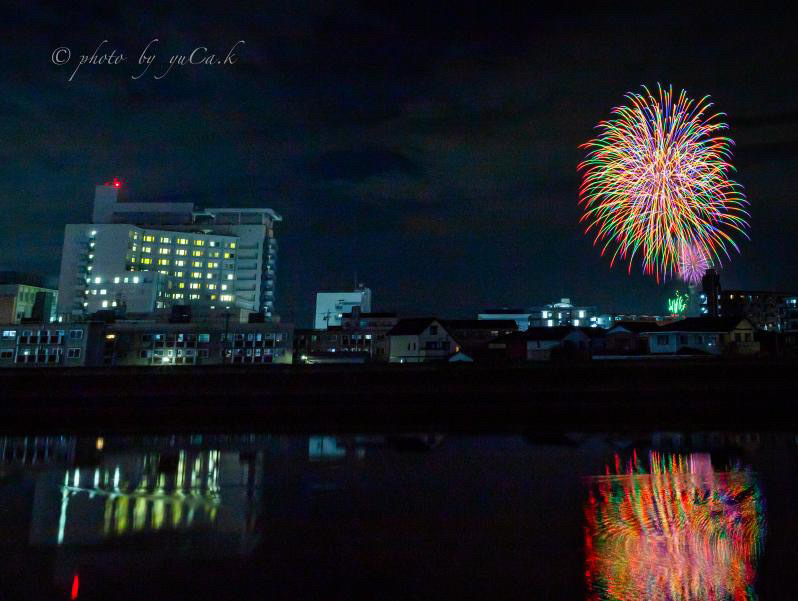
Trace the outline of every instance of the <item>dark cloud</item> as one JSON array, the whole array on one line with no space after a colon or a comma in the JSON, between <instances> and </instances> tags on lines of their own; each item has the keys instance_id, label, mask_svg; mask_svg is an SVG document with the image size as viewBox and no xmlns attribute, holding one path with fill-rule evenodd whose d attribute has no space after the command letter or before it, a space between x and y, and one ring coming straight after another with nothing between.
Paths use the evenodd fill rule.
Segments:
<instances>
[{"instance_id":1,"label":"dark cloud","mask_svg":"<svg viewBox=\"0 0 798 601\"><path fill-rule=\"evenodd\" d=\"M739 178L751 201L751 241L740 241L741 254L724 268L723 277L730 285L798 289L792 237L798 221L794 192L798 183L796 108L798 42L787 18L770 10L736 13L727 5L663 6L605 2L578 9L570 3L486 7L483 3L428 3L424 9L368 2L284 2L228 4L188 1L144 7L136 4L19 2L7 14L0 73L4 86L0 96L1 226L0 267L55 274L64 223L88 220L94 184L119 175L137 199L193 200L201 205L270 206L282 214L278 308L307 324L316 288L351 284L355 274L374 288L377 305L411 311L469 316L484 306L538 304L562 296L619 310L661 311L671 289L603 258L584 234L577 203L579 147L629 90L663 81L696 95L711 94L718 110L728 114ZM222 50L245 38L240 65L218 71L182 69L161 80L130 80L130 69L83 68L74 82L48 61L53 48L63 45L88 53L103 39L135 56L154 37L160 38L160 57L202 45Z\"/></svg>"}]
</instances>

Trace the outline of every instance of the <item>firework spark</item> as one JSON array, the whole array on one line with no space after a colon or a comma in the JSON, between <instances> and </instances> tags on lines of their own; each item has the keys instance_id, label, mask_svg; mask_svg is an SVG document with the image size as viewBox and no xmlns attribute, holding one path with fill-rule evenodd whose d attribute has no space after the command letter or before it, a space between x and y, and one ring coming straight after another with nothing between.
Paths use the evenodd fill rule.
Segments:
<instances>
[{"instance_id":1,"label":"firework spark","mask_svg":"<svg viewBox=\"0 0 798 601\"><path fill-rule=\"evenodd\" d=\"M708 260L702 249L698 245L684 243L681 249L679 267L679 274L682 280L691 285L696 285L700 282L710 265Z\"/></svg>"},{"instance_id":2,"label":"firework spark","mask_svg":"<svg viewBox=\"0 0 798 601\"><path fill-rule=\"evenodd\" d=\"M581 221L587 222L586 232L595 231L594 243L602 246L602 254L611 251L611 265L619 258L628 262L629 271L638 252L644 273L654 275L658 282L679 273L682 248L687 245L697 249L709 260L721 265L721 256L729 258L732 250L740 251L732 236L738 234L747 236L747 203L741 185L729 179L732 140L717 134L728 126L719 120L722 114L709 114L711 104L706 96L697 102L688 98L684 90L675 98L672 89L659 87L657 97L644 87L642 94L628 93L629 106L613 108L612 119L598 123L599 136L581 146L590 151L578 168L584 172L580 192L580 204L585 205Z\"/></svg>"}]
</instances>

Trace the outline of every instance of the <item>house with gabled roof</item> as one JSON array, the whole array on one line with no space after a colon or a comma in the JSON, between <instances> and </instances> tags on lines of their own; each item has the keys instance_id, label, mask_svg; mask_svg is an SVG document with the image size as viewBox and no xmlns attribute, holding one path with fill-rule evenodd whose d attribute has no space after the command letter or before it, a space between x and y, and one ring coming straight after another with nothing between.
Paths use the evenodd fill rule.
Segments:
<instances>
[{"instance_id":1,"label":"house with gabled roof","mask_svg":"<svg viewBox=\"0 0 798 601\"><path fill-rule=\"evenodd\" d=\"M760 345L754 338L755 328L748 319L737 317L691 317L642 333L647 337L651 354L682 354L689 353L718 355L727 354L751 355L759 353Z\"/></svg>"},{"instance_id":2,"label":"house with gabled roof","mask_svg":"<svg viewBox=\"0 0 798 601\"><path fill-rule=\"evenodd\" d=\"M420 363L447 360L451 355L460 351L459 346L444 325L443 321L433 317L414 318L402 319L387 333L389 348L389 363Z\"/></svg>"}]
</instances>

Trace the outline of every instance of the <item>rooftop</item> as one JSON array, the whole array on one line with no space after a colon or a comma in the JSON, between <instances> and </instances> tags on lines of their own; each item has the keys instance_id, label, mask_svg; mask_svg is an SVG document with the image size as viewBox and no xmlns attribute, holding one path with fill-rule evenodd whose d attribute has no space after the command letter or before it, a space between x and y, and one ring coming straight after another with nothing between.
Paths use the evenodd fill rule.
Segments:
<instances>
[{"instance_id":1,"label":"rooftop","mask_svg":"<svg viewBox=\"0 0 798 601\"><path fill-rule=\"evenodd\" d=\"M404 335L416 335L420 334L430 325L434 322L439 322L435 317L421 317L419 318L413 318L401 319L388 333L389 336Z\"/></svg>"},{"instance_id":2,"label":"rooftop","mask_svg":"<svg viewBox=\"0 0 798 601\"><path fill-rule=\"evenodd\" d=\"M729 332L735 329L740 323L744 321L748 323L744 318L736 317L690 317L658 327L657 330L653 330L649 327L648 331L671 332Z\"/></svg>"}]
</instances>

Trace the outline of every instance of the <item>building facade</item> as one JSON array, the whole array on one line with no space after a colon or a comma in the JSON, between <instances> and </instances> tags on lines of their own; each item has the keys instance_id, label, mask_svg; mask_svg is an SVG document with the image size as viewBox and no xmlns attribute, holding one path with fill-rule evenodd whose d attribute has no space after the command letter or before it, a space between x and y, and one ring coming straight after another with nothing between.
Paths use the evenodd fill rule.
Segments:
<instances>
[{"instance_id":1,"label":"building facade","mask_svg":"<svg viewBox=\"0 0 798 601\"><path fill-rule=\"evenodd\" d=\"M252 323L235 323L216 320L212 322L187 323L119 322L108 324L105 331L102 355L104 365L135 366L194 365L238 365L288 364L292 362L293 350L293 326L274 322Z\"/></svg>"},{"instance_id":2,"label":"building facade","mask_svg":"<svg viewBox=\"0 0 798 601\"><path fill-rule=\"evenodd\" d=\"M152 321L89 322L64 324L14 325L0 326L0 367L156 366L203 365L255 365L292 363L293 349L293 326L274 322L252 323L234 323L218 320L211 322L185 323L163 323Z\"/></svg>"},{"instance_id":3,"label":"building facade","mask_svg":"<svg viewBox=\"0 0 798 601\"><path fill-rule=\"evenodd\" d=\"M755 339L756 328L746 319L734 317L698 317L688 318L662 326L657 330L642 333L648 338L649 350L651 354L673 354L694 352L713 355L726 354L753 355L759 352L760 344Z\"/></svg>"},{"instance_id":4,"label":"building facade","mask_svg":"<svg viewBox=\"0 0 798 601\"><path fill-rule=\"evenodd\" d=\"M47 323L56 320L58 291L45 285L41 278L28 274L22 274L15 272L0 272L0 323L13 324L20 323L27 320L34 322L42 322Z\"/></svg>"},{"instance_id":5,"label":"building facade","mask_svg":"<svg viewBox=\"0 0 798 601\"><path fill-rule=\"evenodd\" d=\"M72 367L93 366L102 365L102 344L105 324L97 322L62 324L48 322L40 324L14 324L0 325L0 367Z\"/></svg>"},{"instance_id":6,"label":"building facade","mask_svg":"<svg viewBox=\"0 0 798 601\"><path fill-rule=\"evenodd\" d=\"M382 312L378 313L373 312L361 313L357 307L352 312L342 314L342 325L321 329L296 329L294 340L295 362L310 363L326 362L326 363L347 361L340 355L349 355L349 359L357 359L356 362L373 361L381 362L388 361L388 341L387 334L399 321L395 313Z\"/></svg>"},{"instance_id":7,"label":"building facade","mask_svg":"<svg viewBox=\"0 0 798 601\"><path fill-rule=\"evenodd\" d=\"M356 308L363 313L371 313L371 289L362 286L352 291L342 291L318 292L316 296L316 302L314 318L314 328L323 329L341 325L345 314L350 313Z\"/></svg>"},{"instance_id":8,"label":"building facade","mask_svg":"<svg viewBox=\"0 0 798 601\"><path fill-rule=\"evenodd\" d=\"M70 224L66 226L59 283L58 314L67 319L80 319L102 309L143 315L175 305L195 305L212 311L225 312L241 310L263 314L267 318L273 318L277 246L273 226L283 219L270 209L196 209L192 203L149 202L145 203L127 202L121 183L113 182L96 188L93 221L89 224Z\"/></svg>"},{"instance_id":9,"label":"building facade","mask_svg":"<svg viewBox=\"0 0 798 601\"><path fill-rule=\"evenodd\" d=\"M517 325L517 330L523 331L530 327L530 321L533 316L529 311L519 308L502 308L500 309L488 309L483 312L478 314L477 318L480 320L504 320L509 319L515 321Z\"/></svg>"},{"instance_id":10,"label":"building facade","mask_svg":"<svg viewBox=\"0 0 798 601\"><path fill-rule=\"evenodd\" d=\"M393 329L388 333L389 347L389 362L394 363L417 363L441 361L445 361L453 354L462 350L440 320L433 318L412 318L410 319L401 319Z\"/></svg>"},{"instance_id":11,"label":"building facade","mask_svg":"<svg viewBox=\"0 0 798 601\"><path fill-rule=\"evenodd\" d=\"M531 309L530 327L565 327L569 326L580 327L597 327L598 315L596 307L592 306L574 306L569 298L561 298L560 301Z\"/></svg>"},{"instance_id":12,"label":"building facade","mask_svg":"<svg viewBox=\"0 0 798 601\"><path fill-rule=\"evenodd\" d=\"M462 353L478 353L487 348L488 343L499 337L518 331L518 326L516 321L512 319L479 319L475 320L446 320L442 322L446 330L454 338Z\"/></svg>"}]
</instances>

